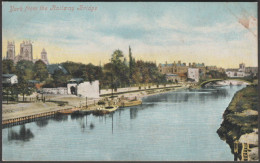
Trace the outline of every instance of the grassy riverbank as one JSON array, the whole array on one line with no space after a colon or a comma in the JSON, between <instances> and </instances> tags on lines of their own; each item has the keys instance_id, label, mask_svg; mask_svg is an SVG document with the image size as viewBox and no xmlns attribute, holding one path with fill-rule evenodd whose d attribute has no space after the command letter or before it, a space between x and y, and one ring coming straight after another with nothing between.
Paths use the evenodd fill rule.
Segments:
<instances>
[{"instance_id":1,"label":"grassy riverbank","mask_svg":"<svg viewBox=\"0 0 260 163\"><path fill-rule=\"evenodd\" d=\"M255 135L258 135L258 110L259 106L258 99L259 101L258 90L258 86L247 86L247 87L239 91L235 94L233 98L223 115L223 121L220 128L217 131L220 137L228 143L231 149L233 154L235 154L240 160L241 158L241 146L239 146L239 152L235 153L234 152L234 143L237 139L241 144L241 140L240 138L245 136L245 134L250 134L255 133ZM257 145L255 144L251 144L251 147L255 147ZM258 136L255 136L255 138L258 142ZM243 140L246 141L251 141L249 140ZM250 159L254 159L256 158L252 158ZM257 154L258 155L258 151ZM258 160L258 156L257 157Z\"/></svg>"}]
</instances>

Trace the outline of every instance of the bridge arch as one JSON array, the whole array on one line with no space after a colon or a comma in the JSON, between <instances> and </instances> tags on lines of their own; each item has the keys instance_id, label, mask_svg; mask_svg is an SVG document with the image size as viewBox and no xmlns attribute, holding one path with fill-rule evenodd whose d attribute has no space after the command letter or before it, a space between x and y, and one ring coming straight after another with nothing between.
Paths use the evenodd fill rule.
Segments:
<instances>
[{"instance_id":1,"label":"bridge arch","mask_svg":"<svg viewBox=\"0 0 260 163\"><path fill-rule=\"evenodd\" d=\"M242 79L235 79L231 78L233 79L212 79L205 81L204 81L198 85L201 87L203 87L207 84L211 82L223 81L230 80L235 80L245 82L249 84L253 84L252 83L246 80Z\"/></svg>"}]
</instances>

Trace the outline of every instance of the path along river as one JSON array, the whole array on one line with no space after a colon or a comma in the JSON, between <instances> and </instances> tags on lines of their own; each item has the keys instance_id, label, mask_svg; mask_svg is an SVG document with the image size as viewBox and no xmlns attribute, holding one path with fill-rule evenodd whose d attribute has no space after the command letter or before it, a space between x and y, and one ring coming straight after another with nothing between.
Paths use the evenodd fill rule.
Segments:
<instances>
[{"instance_id":1,"label":"path along river","mask_svg":"<svg viewBox=\"0 0 260 163\"><path fill-rule=\"evenodd\" d=\"M222 160L233 161L234 158L228 145L218 137L216 131L219 127L222 121L222 115L235 93L245 86L227 86L215 89L203 89L196 91L183 90L175 91L143 98L143 106L122 108L112 114L98 117L93 115L75 116L71 115L57 116L52 118L6 128L2 129L2 152L3 160L71 160L162 160L186 161L193 160L205 161Z\"/></svg>"}]
</instances>

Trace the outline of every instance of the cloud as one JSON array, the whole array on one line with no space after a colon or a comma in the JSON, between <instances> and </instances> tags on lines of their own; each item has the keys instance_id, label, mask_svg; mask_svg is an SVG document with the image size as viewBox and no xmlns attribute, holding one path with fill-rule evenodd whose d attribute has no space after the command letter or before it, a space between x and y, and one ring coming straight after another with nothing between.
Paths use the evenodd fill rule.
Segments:
<instances>
[{"instance_id":1,"label":"cloud","mask_svg":"<svg viewBox=\"0 0 260 163\"><path fill-rule=\"evenodd\" d=\"M89 61L93 58L98 57L102 60L108 60L114 49L120 49L127 54L129 45L131 44L133 52L137 58L141 58L145 60L157 60L162 63L168 59L172 61L179 58L189 61L207 61L211 64L214 63L212 58L218 58L218 64L224 64L225 56L232 57L238 56L243 58L245 55L254 58L257 54L257 42L253 36L240 24L235 19L231 20L217 21L212 25L205 24L193 25L181 15L177 15L172 11L167 10L160 13L154 14L152 17L141 12L128 12L123 14L106 12L100 14L86 15L57 18L52 19L50 18L45 21L39 20L35 16L35 19L30 19L18 28L6 28L5 23L3 27L3 40L19 38L19 40L28 38L34 41L36 46L45 46L49 51L53 60L59 61L65 59L85 60ZM4 55L7 47L3 47L3 53ZM94 61L98 63L99 58Z\"/></svg>"}]
</instances>

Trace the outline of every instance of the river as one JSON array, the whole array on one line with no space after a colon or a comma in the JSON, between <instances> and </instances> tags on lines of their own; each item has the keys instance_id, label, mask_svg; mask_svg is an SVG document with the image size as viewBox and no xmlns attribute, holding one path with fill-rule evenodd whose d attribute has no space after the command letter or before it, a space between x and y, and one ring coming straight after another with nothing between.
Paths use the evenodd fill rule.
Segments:
<instances>
[{"instance_id":1,"label":"river","mask_svg":"<svg viewBox=\"0 0 260 163\"><path fill-rule=\"evenodd\" d=\"M143 102L142 106L122 108L111 114L103 116L97 116L89 115L81 116L69 115L57 116L47 119L2 129L2 156L3 160L62 160L66 161L71 160L134 160L158 161L160 160L185 161L233 161L234 157L229 147L225 142L221 140L216 132L222 121L222 115L236 91L241 89L245 86L227 86L216 89L202 89L198 91L180 90L143 98Z\"/></svg>"}]
</instances>

